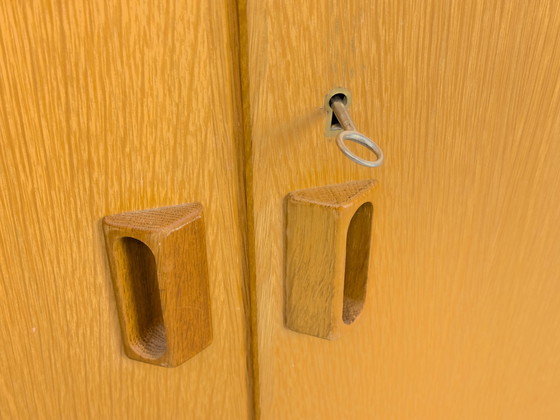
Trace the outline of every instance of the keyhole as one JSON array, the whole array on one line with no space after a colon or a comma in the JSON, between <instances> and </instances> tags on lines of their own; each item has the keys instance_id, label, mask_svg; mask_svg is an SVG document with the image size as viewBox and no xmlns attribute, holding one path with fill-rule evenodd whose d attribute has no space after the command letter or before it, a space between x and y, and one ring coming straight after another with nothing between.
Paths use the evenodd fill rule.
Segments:
<instances>
[{"instance_id":1,"label":"keyhole","mask_svg":"<svg viewBox=\"0 0 560 420\"><path fill-rule=\"evenodd\" d=\"M333 112L331 107L331 124L330 129L334 131L341 130L342 130L342 127L335 113ZM331 97L329 103L331 106L333 102L339 100L337 101L342 101L345 105L349 102L347 96L342 93L338 93Z\"/></svg>"},{"instance_id":2,"label":"keyhole","mask_svg":"<svg viewBox=\"0 0 560 420\"><path fill-rule=\"evenodd\" d=\"M325 126L325 135L328 137L332 137L339 133L342 129L341 125L333 111L331 107L331 103L335 100L342 100L345 106L349 107L352 103L352 99L351 94L349 90L344 88L335 88L328 93L325 98L325 108L324 108L327 112L327 118Z\"/></svg>"}]
</instances>

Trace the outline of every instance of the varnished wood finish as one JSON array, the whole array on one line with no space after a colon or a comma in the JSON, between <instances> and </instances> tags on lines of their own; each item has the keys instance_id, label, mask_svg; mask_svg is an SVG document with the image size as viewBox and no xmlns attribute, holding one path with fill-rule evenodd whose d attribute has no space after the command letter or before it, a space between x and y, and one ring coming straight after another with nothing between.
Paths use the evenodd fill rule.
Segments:
<instances>
[{"instance_id":1,"label":"varnished wood finish","mask_svg":"<svg viewBox=\"0 0 560 420\"><path fill-rule=\"evenodd\" d=\"M245 219L239 128L234 24L236 5L230 1L203 2L195 1L29 1L0 2L0 409L1 419L245 419L252 411L247 339L244 239ZM210 346L178 368L164 369L131 360L124 355L101 221L105 215L196 201L204 203L214 338Z\"/></svg>"},{"instance_id":2,"label":"varnished wood finish","mask_svg":"<svg viewBox=\"0 0 560 420\"><path fill-rule=\"evenodd\" d=\"M129 358L167 367L176 367L207 347L212 339L212 330L207 258L203 209L201 203L191 203L183 205L124 213L105 217L103 222L108 254L113 280L125 350Z\"/></svg>"},{"instance_id":3,"label":"varnished wood finish","mask_svg":"<svg viewBox=\"0 0 560 420\"><path fill-rule=\"evenodd\" d=\"M560 3L552 1L375 1L365 0L290 2L249 0L240 6L243 35L247 40L244 62L247 72L246 126L251 132L249 186L253 192L255 317L258 352L259 403L262 419L556 419L560 417L560 167ZM371 178L379 179L373 228L374 243L364 311L339 340L330 342L291 331L284 326L284 198L290 191ZM352 91L351 117L359 130L380 144L385 153L385 164L377 170L360 167L342 155L331 138L325 138L324 95L338 85Z\"/></svg>"},{"instance_id":4,"label":"varnished wood finish","mask_svg":"<svg viewBox=\"0 0 560 420\"><path fill-rule=\"evenodd\" d=\"M361 312L366 292L370 252L372 215L375 180L367 180L338 185L319 187L290 193L286 200L286 255L285 306L286 326L292 330L327 339L336 339L345 324L351 324Z\"/></svg>"}]
</instances>

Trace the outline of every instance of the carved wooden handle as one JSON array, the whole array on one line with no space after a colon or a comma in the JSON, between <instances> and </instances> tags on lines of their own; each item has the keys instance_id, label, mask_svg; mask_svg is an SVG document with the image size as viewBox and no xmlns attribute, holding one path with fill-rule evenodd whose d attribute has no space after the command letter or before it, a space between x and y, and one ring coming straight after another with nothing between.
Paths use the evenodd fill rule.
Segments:
<instances>
[{"instance_id":1,"label":"carved wooden handle","mask_svg":"<svg viewBox=\"0 0 560 420\"><path fill-rule=\"evenodd\" d=\"M212 339L212 331L205 233L202 204L190 203L183 205L106 216L103 221L107 250L115 292L126 355L132 359L167 367L176 367L208 346Z\"/></svg>"},{"instance_id":2,"label":"carved wooden handle","mask_svg":"<svg viewBox=\"0 0 560 420\"><path fill-rule=\"evenodd\" d=\"M286 326L295 331L327 339L335 339L341 327L352 323L362 310L365 300L371 242L371 232L373 212L372 198L376 180L368 180L291 192L287 197L285 313Z\"/></svg>"}]
</instances>

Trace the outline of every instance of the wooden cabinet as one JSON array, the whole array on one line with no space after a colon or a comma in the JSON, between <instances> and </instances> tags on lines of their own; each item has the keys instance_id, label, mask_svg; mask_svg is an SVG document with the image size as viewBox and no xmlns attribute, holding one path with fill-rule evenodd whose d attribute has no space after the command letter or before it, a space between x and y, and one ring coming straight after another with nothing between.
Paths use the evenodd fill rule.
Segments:
<instances>
[{"instance_id":1,"label":"wooden cabinet","mask_svg":"<svg viewBox=\"0 0 560 420\"><path fill-rule=\"evenodd\" d=\"M498 419L552 419L560 416L560 283L560 48L560 8L555 2L339 1L285 3L247 0L245 15L247 69L252 182L256 324L259 399L258 406L262 419ZM374 202L373 244L366 302L361 316L333 342L289 331L284 324L284 199L290 191L371 178L379 180L379 192ZM385 151L385 165L373 170L353 164L324 133L324 95L334 87L345 87L353 93L351 113L358 129L378 142Z\"/></svg>"},{"instance_id":2,"label":"wooden cabinet","mask_svg":"<svg viewBox=\"0 0 560 420\"><path fill-rule=\"evenodd\" d=\"M560 79L560 6L551 1L414 1L407 3L363 0L298 2L226 0L209 4L194 1L56 2L4 2L0 7L0 321L0 418L393 419L554 419L560 416ZM166 369L128 359L124 354L101 226L104 215L198 201L204 206L213 330L213 344L179 367ZM286 196L297 190L372 179L378 180L371 201L373 206L372 243L365 304L357 320L341 329L335 341L295 332L285 326ZM331 137L325 137L325 94L339 86L352 92L351 114L358 129L379 143L385 153L385 165L372 169L357 165L342 154Z\"/></svg>"},{"instance_id":3,"label":"wooden cabinet","mask_svg":"<svg viewBox=\"0 0 560 420\"><path fill-rule=\"evenodd\" d=\"M175 419L179 418L236 419L249 418L252 408L248 353L249 338L245 256L246 218L242 165L242 139L239 133L237 54L232 48L236 35L232 21L237 7L233 1L217 2L210 7L199 1L62 1L3 2L0 6L0 326L0 419ZM211 345L179 368L167 369L133 361L124 354L100 220L104 215L199 201L204 206L214 337Z\"/></svg>"}]
</instances>

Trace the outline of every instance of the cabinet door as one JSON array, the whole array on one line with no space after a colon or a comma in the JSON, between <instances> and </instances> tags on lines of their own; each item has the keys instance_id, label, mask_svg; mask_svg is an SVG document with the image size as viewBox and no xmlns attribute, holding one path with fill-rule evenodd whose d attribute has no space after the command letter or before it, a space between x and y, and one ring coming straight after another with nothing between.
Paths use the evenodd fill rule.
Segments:
<instances>
[{"instance_id":1,"label":"cabinet door","mask_svg":"<svg viewBox=\"0 0 560 420\"><path fill-rule=\"evenodd\" d=\"M235 62L235 2L229 1L212 2L212 8L199 1L4 1L0 6L0 285L0 417L6 419L24 418L159 419L241 419L249 417L252 409L247 366L248 342L244 277L245 204L242 185L242 146L235 103L239 100ZM179 367L168 369L129 360L124 354L100 220L108 214L197 201L204 205L214 335L213 344Z\"/></svg>"},{"instance_id":2,"label":"cabinet door","mask_svg":"<svg viewBox=\"0 0 560 420\"><path fill-rule=\"evenodd\" d=\"M560 418L560 206L560 4L548 1L372 1L366 0L289 2L247 0L241 22L248 40L244 58L248 69L248 125L251 129L251 172L254 231L256 322L258 357L259 409L263 419L433 419ZM379 191L374 201L373 244L366 302L360 317L333 342L290 331L284 324L285 197L290 191L371 178L379 180ZM335 87L349 88L354 99L349 111L358 129L381 145L385 152L385 165L374 170L355 164L339 151L333 138L325 138L324 96Z\"/></svg>"}]
</instances>

